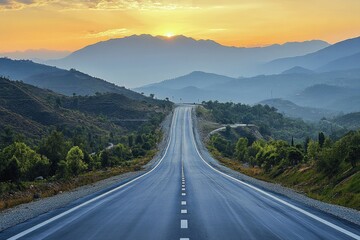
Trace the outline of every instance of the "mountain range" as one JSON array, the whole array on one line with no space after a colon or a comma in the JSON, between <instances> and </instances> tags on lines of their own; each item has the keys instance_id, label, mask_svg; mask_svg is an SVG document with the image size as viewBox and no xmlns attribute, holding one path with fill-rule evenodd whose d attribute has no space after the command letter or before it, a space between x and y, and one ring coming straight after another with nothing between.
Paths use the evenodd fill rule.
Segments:
<instances>
[{"instance_id":1,"label":"mountain range","mask_svg":"<svg viewBox=\"0 0 360 240\"><path fill-rule=\"evenodd\" d=\"M286 58L282 58L271 61L263 65L260 72L267 74L279 73L284 71L292 67L298 66L304 68L321 72L327 71L342 70L360 67L359 58L360 60L360 37L348 39L322 49L315 52L300 56Z\"/></svg>"},{"instance_id":2,"label":"mountain range","mask_svg":"<svg viewBox=\"0 0 360 240\"><path fill-rule=\"evenodd\" d=\"M19 60L23 60L27 59L28 60L32 60L38 62L44 62L48 60L55 59L63 58L70 54L72 52L68 51L51 50L45 49L28 49L30 50L20 51L6 52L2 52L0 53L0 57L7 57L13 59Z\"/></svg>"},{"instance_id":3,"label":"mountain range","mask_svg":"<svg viewBox=\"0 0 360 240\"><path fill-rule=\"evenodd\" d=\"M275 108L281 113L289 117L294 118L298 118L302 119L306 121L312 121L316 122L324 118L329 119L331 119L338 116L339 112L319 108L305 107L300 106L288 100L280 99L270 99L259 102L262 105L267 105Z\"/></svg>"},{"instance_id":4,"label":"mountain range","mask_svg":"<svg viewBox=\"0 0 360 240\"><path fill-rule=\"evenodd\" d=\"M281 45L277 44L265 47L248 48L224 46L211 40L197 40L183 36L176 36L169 38L157 36L145 35L134 35L132 36L105 41L90 45L72 53L63 59L48 61L48 64L67 69L74 68L87 73L107 80L121 86L136 87L147 84L157 82L164 79L168 79L183 75L193 71L198 71L213 72L234 77L256 74L256 66L260 63L264 63L278 58L296 56L314 52L330 45L326 42L318 40L311 41L286 43Z\"/></svg>"},{"instance_id":5,"label":"mountain range","mask_svg":"<svg viewBox=\"0 0 360 240\"><path fill-rule=\"evenodd\" d=\"M36 63L29 60L12 60L8 58L0 58L0 76L4 76L12 80L18 80L38 87L47 89L69 96L74 94L79 95L93 95L96 93L106 93L108 92L121 94L133 99L142 100L146 98L138 93L132 91L123 87L121 87L98 78L96 78L73 69L67 70L60 69L58 68Z\"/></svg>"},{"instance_id":6,"label":"mountain range","mask_svg":"<svg viewBox=\"0 0 360 240\"><path fill-rule=\"evenodd\" d=\"M211 100L240 102L251 104L255 104L266 99L281 99L293 102L293 104L303 107L318 108L312 112L319 112L324 113L330 110L335 112L349 112L360 111L360 86L360 37L343 41L327 47L313 53L291 58L284 58L269 62L266 66L273 68L273 71L282 71L278 74L264 75L260 75L253 77L241 78L237 78L216 74L196 71L178 78L174 78L154 84L146 85L134 90L148 94L152 93L159 98L168 97L174 101L181 102L198 102ZM321 117L311 116L314 119ZM348 104L351 102L357 104Z\"/></svg>"},{"instance_id":7,"label":"mountain range","mask_svg":"<svg viewBox=\"0 0 360 240\"><path fill-rule=\"evenodd\" d=\"M182 36L169 38L146 35L133 36L101 42L81 49L60 60L52 61L52 63L69 65L70 71L26 60L13 60L6 58L0 59L0 74L13 80L18 80L65 95L94 95L98 93L111 93L120 94L134 100L149 102L157 100L144 96L151 95L158 99L168 99L174 102L198 102L211 100L240 102L250 104L262 103L267 99L266 103L293 117L298 117L300 112L304 119L313 120L331 117L342 112L346 113L360 111L360 38L349 39L332 45L319 41L312 41L300 43L290 43L260 48L247 48L227 47L210 40L196 40ZM131 90L89 75L74 69L82 66L91 71L108 75L107 81L118 82L123 79L134 81L141 75L146 85ZM220 72L241 72L243 68L258 70L265 67L280 73L247 77L239 77L235 74L224 75ZM154 75L158 77L165 75L173 75L164 81L153 83ZM194 68L195 71L176 77L178 73L187 71ZM282 56L300 54L306 52L303 56L287 57ZM270 61L265 64L255 65L265 61ZM207 72L200 69L211 69Z\"/></svg>"},{"instance_id":8,"label":"mountain range","mask_svg":"<svg viewBox=\"0 0 360 240\"><path fill-rule=\"evenodd\" d=\"M233 78L215 74L202 72L194 72L184 76L176 78L134 89L147 95L152 94L161 99L168 98L173 101L178 102L194 102L199 103L203 101L216 100L223 102L228 101L255 104L266 99L280 98L291 101L300 106L315 108L321 108L338 112L349 112L360 111L360 104L349 104L349 101L359 102L360 98L360 69L347 70L321 73L312 72L300 73L286 73L274 75L262 75L250 78ZM325 110L321 112L330 112Z\"/></svg>"}]
</instances>

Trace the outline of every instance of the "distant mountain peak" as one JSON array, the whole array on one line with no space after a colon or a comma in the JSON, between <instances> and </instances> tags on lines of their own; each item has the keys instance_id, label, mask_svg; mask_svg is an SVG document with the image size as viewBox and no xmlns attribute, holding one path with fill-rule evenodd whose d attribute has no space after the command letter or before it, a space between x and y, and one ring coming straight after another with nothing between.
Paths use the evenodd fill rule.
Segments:
<instances>
[{"instance_id":1,"label":"distant mountain peak","mask_svg":"<svg viewBox=\"0 0 360 240\"><path fill-rule=\"evenodd\" d=\"M258 74L256 67L260 64L281 57L297 56L316 51L323 48L325 44L313 43L298 43L294 45L290 45L274 47L257 47L249 48L224 46L212 40L206 39L195 39L187 36L181 35L169 37L161 36L155 36L148 34L141 34L118 38L96 43L78 50L63 59L48 62L49 64L68 69L73 68L110 81L119 85L125 85L132 88L146 85L166 79L170 79L196 70L200 70L206 72L215 72L222 75L227 75L232 77L239 76L249 76Z\"/></svg>"},{"instance_id":2,"label":"distant mountain peak","mask_svg":"<svg viewBox=\"0 0 360 240\"><path fill-rule=\"evenodd\" d=\"M295 66L299 66L313 70L315 70L335 60L350 56L356 53L360 52L360 37L356 37L358 38L353 38L342 41L326 47L314 52L303 55L292 57L288 57L276 59L269 62L263 66L265 68L261 71L268 74L281 72L285 70ZM340 68L336 70L341 70Z\"/></svg>"},{"instance_id":3,"label":"distant mountain peak","mask_svg":"<svg viewBox=\"0 0 360 240\"><path fill-rule=\"evenodd\" d=\"M315 72L313 71L303 67L297 66L294 67L289 69L281 73L282 74L312 74Z\"/></svg>"}]
</instances>

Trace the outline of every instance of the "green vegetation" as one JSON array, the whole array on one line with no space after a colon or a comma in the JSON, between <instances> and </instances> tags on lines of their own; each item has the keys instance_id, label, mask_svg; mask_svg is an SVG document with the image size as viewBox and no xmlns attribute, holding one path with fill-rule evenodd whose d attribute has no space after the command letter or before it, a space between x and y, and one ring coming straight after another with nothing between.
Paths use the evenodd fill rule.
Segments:
<instances>
[{"instance_id":1,"label":"green vegetation","mask_svg":"<svg viewBox=\"0 0 360 240\"><path fill-rule=\"evenodd\" d=\"M309 124L299 119L293 119L285 117L280 113L278 113L276 108L270 107L267 105L257 105L251 106L239 103L238 104L232 103L220 103L216 101L210 101L208 102L203 102L203 105L208 112L207 116L211 118L214 121L223 124L232 124L236 123L253 124L257 126L259 131L265 139L282 139L288 141L290 141L293 137L295 141L302 141L307 137L315 138L317 130L327 133L332 139L336 139L346 133L346 130L340 127L327 122L322 122L317 125L315 124Z\"/></svg>"},{"instance_id":2,"label":"green vegetation","mask_svg":"<svg viewBox=\"0 0 360 240\"><path fill-rule=\"evenodd\" d=\"M100 170L105 170L109 168L115 168L119 169L115 173L140 170L141 166L138 160L147 159L142 163L147 163L154 154L157 144L161 138L161 133L154 124L152 129L143 129L135 134L124 135L121 143L111 146L96 153L89 154L86 150L74 144L74 140L67 138L60 132L54 131L48 136L41 140L40 144L33 149L22 142L15 142L4 148L0 152L0 200L0 209L6 207L13 206L7 202L13 202L14 198L21 202L18 194L13 197L14 192L25 191L30 190L23 185L30 186L30 182L37 183L36 178L46 179L44 183L68 184L70 180L76 178L80 175L92 173L96 174ZM31 200L27 198L23 202Z\"/></svg>"},{"instance_id":3,"label":"green vegetation","mask_svg":"<svg viewBox=\"0 0 360 240\"><path fill-rule=\"evenodd\" d=\"M356 113L351 113L337 117L331 120L333 122L341 126L344 126L350 129L355 130L360 128L360 112L354 112ZM354 104L353 102L352 104Z\"/></svg>"},{"instance_id":4,"label":"green vegetation","mask_svg":"<svg viewBox=\"0 0 360 240\"><path fill-rule=\"evenodd\" d=\"M142 165L147 163L156 152L157 143L161 140L160 124L168 113L172 110L172 104L167 101L162 101L144 98L140 101L131 99L123 95L112 93L97 94L93 96L78 96L68 97L22 83L0 78L0 209L12 206L24 202L30 201L36 196L50 196L61 190L53 191L50 186L56 185L58 189L66 190L120 173L140 170Z\"/></svg>"},{"instance_id":5,"label":"green vegetation","mask_svg":"<svg viewBox=\"0 0 360 240\"><path fill-rule=\"evenodd\" d=\"M256 106L252 107L243 105L225 104L225 108L221 110L220 103L207 103L203 104L210 112L203 109L198 111L202 117L211 117L217 121L229 123L245 120L240 116L245 116L245 109L249 109L247 116L256 116L251 123L262 124L270 131L262 133L266 136L262 138L256 137L244 129L242 130L228 128L224 131L210 136L208 147L215 157L228 166L234 169L266 181L276 182L295 189L306 194L311 197L332 203L354 208L360 210L360 131L351 131L339 138L334 139L335 133L331 137L323 132L312 133L317 131L317 126L310 126L306 127L306 123L294 121L281 116L272 108ZM279 121L283 123L271 128L266 121ZM300 140L289 137L293 134L297 136L309 136ZM281 126L285 127L285 132L281 134ZM285 141L278 136L286 136Z\"/></svg>"},{"instance_id":6,"label":"green vegetation","mask_svg":"<svg viewBox=\"0 0 360 240\"><path fill-rule=\"evenodd\" d=\"M31 146L37 145L44 135L48 135L54 130L61 132L67 137L73 140L74 144L86 149L89 152L99 151L107 146L109 142L119 142L123 136L140 129L159 124L164 117L172 108L172 104L167 101L154 100L149 98L139 101L128 98L126 96L113 93L98 94L94 96L78 96L68 97L46 90L35 87L19 82L10 81L4 78L0 78L0 148L4 147L13 141L23 141Z\"/></svg>"}]
</instances>

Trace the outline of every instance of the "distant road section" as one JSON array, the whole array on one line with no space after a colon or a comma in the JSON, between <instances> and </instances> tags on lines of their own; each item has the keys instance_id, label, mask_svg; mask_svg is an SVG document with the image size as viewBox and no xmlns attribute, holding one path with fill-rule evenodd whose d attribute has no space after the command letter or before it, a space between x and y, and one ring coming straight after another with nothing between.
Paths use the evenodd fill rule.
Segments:
<instances>
[{"instance_id":1,"label":"distant road section","mask_svg":"<svg viewBox=\"0 0 360 240\"><path fill-rule=\"evenodd\" d=\"M169 143L163 156L156 166L148 172L120 186L109 191L98 195L94 198L77 202L65 209L52 212L46 215L36 218L0 233L0 239L66 239L70 240L109 239L128 239L132 240L143 239L159 240L182 239L194 240L211 239L235 240L242 239L360 239L360 227L325 213L293 201L280 195L269 192L229 176L212 167L199 152L194 135L192 117L192 106L181 106L176 109L173 117Z\"/></svg>"},{"instance_id":2,"label":"distant road section","mask_svg":"<svg viewBox=\"0 0 360 240\"><path fill-rule=\"evenodd\" d=\"M231 128L244 127L254 127L257 125L251 124L231 124L227 126L230 126ZM226 129L226 126L222 127L221 127L210 132L209 135L212 135L220 131L222 131Z\"/></svg>"}]
</instances>

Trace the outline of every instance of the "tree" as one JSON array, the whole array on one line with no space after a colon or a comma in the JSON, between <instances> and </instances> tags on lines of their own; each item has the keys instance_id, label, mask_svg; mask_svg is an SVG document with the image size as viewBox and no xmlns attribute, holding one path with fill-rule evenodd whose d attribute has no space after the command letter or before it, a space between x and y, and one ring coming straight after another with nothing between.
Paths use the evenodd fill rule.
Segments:
<instances>
[{"instance_id":1,"label":"tree","mask_svg":"<svg viewBox=\"0 0 360 240\"><path fill-rule=\"evenodd\" d=\"M10 180L13 181L28 180L32 180L36 177L40 175L44 176L44 177L48 176L49 171L48 170L50 164L48 159L40 155L33 150L24 143L16 142L2 150L0 157L0 179L4 181Z\"/></svg>"},{"instance_id":2,"label":"tree","mask_svg":"<svg viewBox=\"0 0 360 240\"><path fill-rule=\"evenodd\" d=\"M325 148L320 152L319 156L319 160L317 162L317 167L318 171L326 173L329 176L338 172L339 170L339 166L342 160L339 157L337 151L337 149L333 148Z\"/></svg>"},{"instance_id":3,"label":"tree","mask_svg":"<svg viewBox=\"0 0 360 240\"><path fill-rule=\"evenodd\" d=\"M113 155L119 159L121 161L129 159L131 157L131 153L129 148L120 143L115 146L114 147L111 151L112 155Z\"/></svg>"},{"instance_id":4,"label":"tree","mask_svg":"<svg viewBox=\"0 0 360 240\"><path fill-rule=\"evenodd\" d=\"M320 132L318 136L318 140L320 148L322 148L324 144L325 140L325 136L323 132Z\"/></svg>"},{"instance_id":5,"label":"tree","mask_svg":"<svg viewBox=\"0 0 360 240\"><path fill-rule=\"evenodd\" d=\"M3 146L7 146L13 143L14 141L14 134L11 128L7 127L6 127L3 134L1 136L1 143L2 141L1 145Z\"/></svg>"},{"instance_id":6,"label":"tree","mask_svg":"<svg viewBox=\"0 0 360 240\"><path fill-rule=\"evenodd\" d=\"M239 138L239 139L236 144L235 152L236 156L239 161L246 161L246 159L248 152L248 139L246 138Z\"/></svg>"},{"instance_id":7,"label":"tree","mask_svg":"<svg viewBox=\"0 0 360 240\"><path fill-rule=\"evenodd\" d=\"M65 159L69 145L66 141L62 133L57 131L52 131L50 135L40 143L39 149L38 152L42 155L46 156L50 161L51 164L50 169L50 175L56 174L55 173L57 169L58 165L60 161Z\"/></svg>"},{"instance_id":8,"label":"tree","mask_svg":"<svg viewBox=\"0 0 360 240\"><path fill-rule=\"evenodd\" d=\"M131 147L134 145L134 136L133 135L129 135L128 138L128 146Z\"/></svg>"},{"instance_id":9,"label":"tree","mask_svg":"<svg viewBox=\"0 0 360 240\"><path fill-rule=\"evenodd\" d=\"M294 138L292 136L291 145L293 148L294 146Z\"/></svg>"},{"instance_id":10,"label":"tree","mask_svg":"<svg viewBox=\"0 0 360 240\"><path fill-rule=\"evenodd\" d=\"M214 147L223 155L227 157L232 157L234 153L234 147L231 143L231 142L227 140L220 136L221 135L216 134L211 137L211 140Z\"/></svg>"},{"instance_id":11,"label":"tree","mask_svg":"<svg viewBox=\"0 0 360 240\"><path fill-rule=\"evenodd\" d=\"M138 145L142 145L144 142L143 138L141 134L138 134L135 139L135 144Z\"/></svg>"},{"instance_id":12,"label":"tree","mask_svg":"<svg viewBox=\"0 0 360 240\"><path fill-rule=\"evenodd\" d=\"M304 149L305 153L307 153L308 147L310 140L310 138L308 137L306 137L304 143Z\"/></svg>"},{"instance_id":13,"label":"tree","mask_svg":"<svg viewBox=\"0 0 360 240\"><path fill-rule=\"evenodd\" d=\"M103 150L100 155L100 159L102 167L106 167L110 166L110 161L109 152L107 150Z\"/></svg>"},{"instance_id":14,"label":"tree","mask_svg":"<svg viewBox=\"0 0 360 240\"><path fill-rule=\"evenodd\" d=\"M132 153L134 157L140 157L145 156L146 152L145 150L139 147L135 147L132 149Z\"/></svg>"},{"instance_id":15,"label":"tree","mask_svg":"<svg viewBox=\"0 0 360 240\"><path fill-rule=\"evenodd\" d=\"M287 158L292 165L294 166L298 164L303 160L304 156L302 152L298 149L294 147L290 147L288 151Z\"/></svg>"},{"instance_id":16,"label":"tree","mask_svg":"<svg viewBox=\"0 0 360 240\"><path fill-rule=\"evenodd\" d=\"M349 149L349 151L345 159L347 162L351 163L352 167L355 168L357 164L360 160L360 146L358 145L356 146L351 146Z\"/></svg>"},{"instance_id":17,"label":"tree","mask_svg":"<svg viewBox=\"0 0 360 240\"><path fill-rule=\"evenodd\" d=\"M318 160L320 148L320 146L318 142L311 140L310 141L308 144L307 151L307 155L309 160L314 161Z\"/></svg>"},{"instance_id":18,"label":"tree","mask_svg":"<svg viewBox=\"0 0 360 240\"><path fill-rule=\"evenodd\" d=\"M77 146L75 146L71 148L67 154L66 159L66 160L68 171L71 175L75 175L76 176L83 172L87 169L87 164L83 163L84 157L83 151Z\"/></svg>"}]
</instances>

